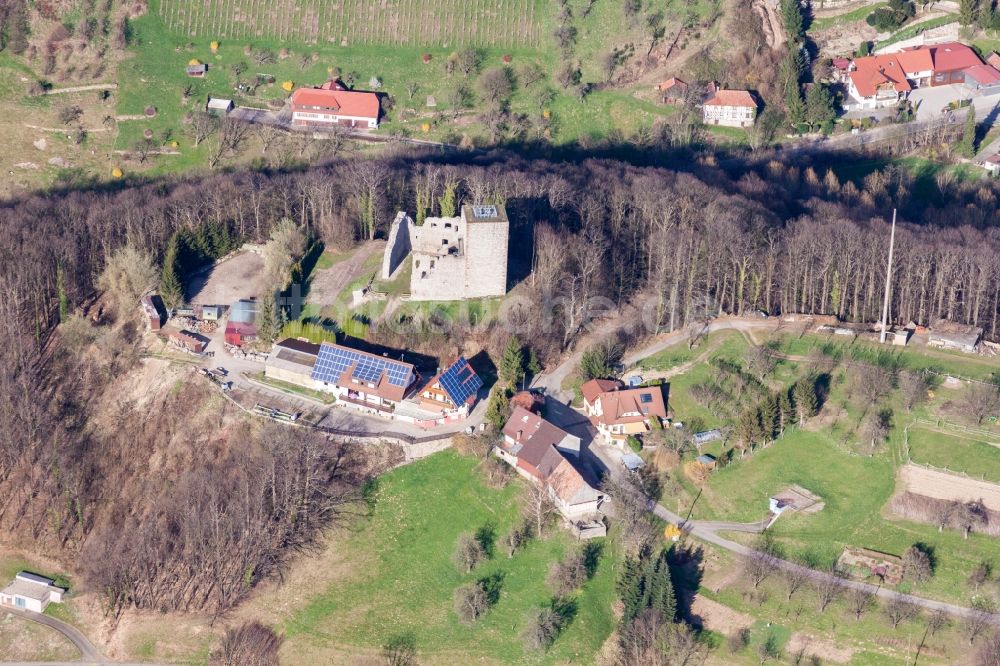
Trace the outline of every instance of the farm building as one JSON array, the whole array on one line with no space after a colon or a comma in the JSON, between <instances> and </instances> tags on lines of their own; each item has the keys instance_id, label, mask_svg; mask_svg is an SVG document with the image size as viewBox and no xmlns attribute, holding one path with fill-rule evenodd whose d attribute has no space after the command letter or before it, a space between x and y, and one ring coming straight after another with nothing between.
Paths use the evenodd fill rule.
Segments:
<instances>
[{"instance_id":1,"label":"farm building","mask_svg":"<svg viewBox=\"0 0 1000 666\"><path fill-rule=\"evenodd\" d=\"M517 408L503 428L503 440L495 450L497 456L514 467L517 472L526 478L545 487L562 515L569 521L598 512L605 499L604 495L590 485L568 459L567 455L575 457L579 455L580 440L538 416L522 408Z\"/></svg>"},{"instance_id":2,"label":"farm building","mask_svg":"<svg viewBox=\"0 0 1000 666\"><path fill-rule=\"evenodd\" d=\"M380 110L379 96L375 93L349 90L340 81L332 80L317 88L299 88L292 93L290 100L293 125L306 127L329 126L334 124L352 128L377 129Z\"/></svg>"},{"instance_id":3,"label":"farm building","mask_svg":"<svg viewBox=\"0 0 1000 666\"><path fill-rule=\"evenodd\" d=\"M421 406L426 409L436 412L459 413L467 416L476 402L479 389L483 387L483 383L464 357L459 357L452 365L432 379L419 394Z\"/></svg>"},{"instance_id":4,"label":"farm building","mask_svg":"<svg viewBox=\"0 0 1000 666\"><path fill-rule=\"evenodd\" d=\"M323 342L320 346L315 366L311 374L316 389L333 393L343 404L389 415L412 389L418 377L413 365L344 346Z\"/></svg>"},{"instance_id":5,"label":"farm building","mask_svg":"<svg viewBox=\"0 0 1000 666\"><path fill-rule=\"evenodd\" d=\"M275 344L265 363L265 377L310 388L316 385L311 375L319 354L320 345L296 339L289 338Z\"/></svg>"},{"instance_id":6,"label":"farm building","mask_svg":"<svg viewBox=\"0 0 1000 666\"><path fill-rule=\"evenodd\" d=\"M226 115L235 108L233 101L229 99L209 97L206 104L206 112L216 115Z\"/></svg>"},{"instance_id":7,"label":"farm building","mask_svg":"<svg viewBox=\"0 0 1000 666\"><path fill-rule=\"evenodd\" d=\"M28 572L22 571L17 573L14 581L0 592L0 606L6 606L41 613L45 610L46 606L52 602L61 603L64 589L54 585L54 580Z\"/></svg>"},{"instance_id":8,"label":"farm building","mask_svg":"<svg viewBox=\"0 0 1000 666\"><path fill-rule=\"evenodd\" d=\"M179 348L194 354L199 354L203 353L210 342L208 338L194 332L187 330L182 330L178 331L171 331L168 337L170 342Z\"/></svg>"},{"instance_id":9,"label":"farm building","mask_svg":"<svg viewBox=\"0 0 1000 666\"><path fill-rule=\"evenodd\" d=\"M146 295L141 298L140 304L145 318L151 331L159 331L163 323L162 310L158 306L158 302L162 303L158 295Z\"/></svg>"},{"instance_id":10,"label":"farm building","mask_svg":"<svg viewBox=\"0 0 1000 666\"><path fill-rule=\"evenodd\" d=\"M657 89L661 95L661 101L666 104L672 104L684 99L688 89L688 84L679 78L672 77L657 86Z\"/></svg>"},{"instance_id":11,"label":"farm building","mask_svg":"<svg viewBox=\"0 0 1000 666\"><path fill-rule=\"evenodd\" d=\"M732 127L749 127L754 124L759 106L757 102L749 92L744 90L718 90L703 106L703 123L711 125L718 125Z\"/></svg>"},{"instance_id":12,"label":"farm building","mask_svg":"<svg viewBox=\"0 0 1000 666\"><path fill-rule=\"evenodd\" d=\"M410 283L411 301L439 301L502 296L507 293L509 222L505 209L496 205L464 205L459 217L427 218L422 226L410 225L409 244L413 263Z\"/></svg>"},{"instance_id":13,"label":"farm building","mask_svg":"<svg viewBox=\"0 0 1000 666\"><path fill-rule=\"evenodd\" d=\"M928 339L928 346L946 349L961 351L968 353L974 353L983 334L983 328L960 324L943 319L940 319L931 326Z\"/></svg>"},{"instance_id":14,"label":"farm building","mask_svg":"<svg viewBox=\"0 0 1000 666\"><path fill-rule=\"evenodd\" d=\"M629 435L638 435L648 432L650 427L661 426L668 416L661 386L624 389L619 381L595 379L585 383L581 388L584 398L584 410L591 422L609 443L622 447Z\"/></svg>"},{"instance_id":15,"label":"farm building","mask_svg":"<svg viewBox=\"0 0 1000 666\"><path fill-rule=\"evenodd\" d=\"M255 324L259 308L257 301L253 300L238 300L230 309L224 335L226 344L239 346L256 340L257 332Z\"/></svg>"}]
</instances>

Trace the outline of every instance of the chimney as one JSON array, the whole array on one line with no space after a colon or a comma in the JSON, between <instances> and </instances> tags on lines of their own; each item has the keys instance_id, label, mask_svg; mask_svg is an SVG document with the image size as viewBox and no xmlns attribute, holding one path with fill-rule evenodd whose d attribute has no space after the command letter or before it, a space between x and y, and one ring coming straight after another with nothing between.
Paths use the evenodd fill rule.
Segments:
<instances>
[{"instance_id":1,"label":"chimney","mask_svg":"<svg viewBox=\"0 0 1000 666\"><path fill-rule=\"evenodd\" d=\"M516 436L516 440L519 441L521 440L523 432L523 430L518 430Z\"/></svg>"}]
</instances>

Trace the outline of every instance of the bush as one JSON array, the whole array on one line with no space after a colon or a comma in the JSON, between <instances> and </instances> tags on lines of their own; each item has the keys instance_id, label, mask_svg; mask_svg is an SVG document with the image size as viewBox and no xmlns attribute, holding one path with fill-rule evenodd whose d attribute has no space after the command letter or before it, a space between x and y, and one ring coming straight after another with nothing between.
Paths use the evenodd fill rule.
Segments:
<instances>
[{"instance_id":1,"label":"bush","mask_svg":"<svg viewBox=\"0 0 1000 666\"><path fill-rule=\"evenodd\" d=\"M457 567L467 573L471 572L475 566L486 558L486 552L480 540L468 533L464 533L459 536L454 555L454 560Z\"/></svg>"},{"instance_id":2,"label":"bush","mask_svg":"<svg viewBox=\"0 0 1000 666\"><path fill-rule=\"evenodd\" d=\"M642 448L642 443L637 437L633 435L629 435L626 440L627 444L633 451L637 453L641 452Z\"/></svg>"},{"instance_id":3,"label":"bush","mask_svg":"<svg viewBox=\"0 0 1000 666\"><path fill-rule=\"evenodd\" d=\"M532 650L539 650L546 649L554 642L558 635L562 624L562 618L553 608L541 608L531 616L521 635L522 639L527 647Z\"/></svg>"}]
</instances>

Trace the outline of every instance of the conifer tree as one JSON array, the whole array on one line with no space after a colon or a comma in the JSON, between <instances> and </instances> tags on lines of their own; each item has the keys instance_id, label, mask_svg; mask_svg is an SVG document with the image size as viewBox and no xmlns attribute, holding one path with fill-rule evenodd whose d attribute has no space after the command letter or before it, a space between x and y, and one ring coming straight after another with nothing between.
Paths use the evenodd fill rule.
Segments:
<instances>
[{"instance_id":1,"label":"conifer tree","mask_svg":"<svg viewBox=\"0 0 1000 666\"><path fill-rule=\"evenodd\" d=\"M177 271L180 263L180 245L178 235L174 234L170 239L165 253L160 283L160 293L165 305L169 309L175 308L183 302L183 287Z\"/></svg>"},{"instance_id":2,"label":"conifer tree","mask_svg":"<svg viewBox=\"0 0 1000 666\"><path fill-rule=\"evenodd\" d=\"M525 376L525 353L520 341L515 334L508 341L506 345L498 367L498 371L499 379L505 387L512 390L516 389L517 385Z\"/></svg>"}]
</instances>

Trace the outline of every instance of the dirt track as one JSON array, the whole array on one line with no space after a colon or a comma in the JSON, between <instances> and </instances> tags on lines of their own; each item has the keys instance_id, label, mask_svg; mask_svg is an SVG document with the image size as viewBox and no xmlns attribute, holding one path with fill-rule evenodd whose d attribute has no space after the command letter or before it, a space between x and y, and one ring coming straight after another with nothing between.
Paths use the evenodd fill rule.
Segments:
<instances>
[{"instance_id":1,"label":"dirt track","mask_svg":"<svg viewBox=\"0 0 1000 666\"><path fill-rule=\"evenodd\" d=\"M986 507L993 511L1000 511L1000 485L967 478L959 475L936 471L908 463L900 469L900 479L909 492L937 499L969 501L981 499Z\"/></svg>"}]
</instances>

